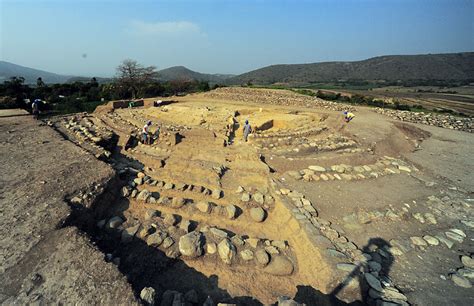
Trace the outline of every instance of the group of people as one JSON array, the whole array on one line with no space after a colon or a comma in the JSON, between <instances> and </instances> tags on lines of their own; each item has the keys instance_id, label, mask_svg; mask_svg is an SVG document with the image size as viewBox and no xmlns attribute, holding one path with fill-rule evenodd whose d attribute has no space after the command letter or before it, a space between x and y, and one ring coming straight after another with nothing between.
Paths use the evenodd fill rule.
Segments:
<instances>
[{"instance_id":1,"label":"group of people","mask_svg":"<svg viewBox=\"0 0 474 306\"><path fill-rule=\"evenodd\" d=\"M152 125L152 121L148 121L144 126L142 129L142 143L150 145L152 141L153 137L153 135L150 131L150 126ZM248 119L246 119L243 128L243 140L247 143L249 135L253 132L253 131ZM344 120L347 124L348 123L356 116L351 112L345 111L343 112L344 116ZM233 127L235 123L233 117L231 122L230 120L226 128L228 128L227 133L233 133ZM155 133L155 135L159 135L159 127L158 129Z\"/></svg>"},{"instance_id":2,"label":"group of people","mask_svg":"<svg viewBox=\"0 0 474 306\"><path fill-rule=\"evenodd\" d=\"M142 135L141 139L143 144L151 145L153 138L154 135L159 136L160 128L157 129L154 134L150 132L150 128L153 123L150 120L143 126L142 131ZM247 143L249 134L253 131L250 125L248 119L247 121L246 119L245 124L243 127L243 136L245 143L246 141Z\"/></svg>"}]
</instances>

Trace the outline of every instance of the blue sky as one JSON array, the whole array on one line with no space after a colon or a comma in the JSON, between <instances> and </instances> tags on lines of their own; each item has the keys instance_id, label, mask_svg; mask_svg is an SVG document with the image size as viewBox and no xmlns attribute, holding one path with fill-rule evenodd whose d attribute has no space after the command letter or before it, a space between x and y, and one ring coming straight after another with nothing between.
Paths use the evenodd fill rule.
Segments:
<instances>
[{"instance_id":1,"label":"blue sky","mask_svg":"<svg viewBox=\"0 0 474 306\"><path fill-rule=\"evenodd\" d=\"M272 64L360 60L379 55L441 53L474 51L474 0L256 0L169 0L165 1L129 0L62 0L0 0L0 59L22 65L63 74L92 76L113 76L115 68L123 59L132 58L145 65L153 65L161 69L176 65L183 65L198 72L217 73L241 73Z\"/></svg>"}]
</instances>

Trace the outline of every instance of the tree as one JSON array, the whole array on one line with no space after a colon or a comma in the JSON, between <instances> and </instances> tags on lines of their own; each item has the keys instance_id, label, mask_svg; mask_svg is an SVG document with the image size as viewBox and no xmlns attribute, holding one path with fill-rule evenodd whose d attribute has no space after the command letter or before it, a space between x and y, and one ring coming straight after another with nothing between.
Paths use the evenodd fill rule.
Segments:
<instances>
[{"instance_id":1,"label":"tree","mask_svg":"<svg viewBox=\"0 0 474 306\"><path fill-rule=\"evenodd\" d=\"M158 75L154 66L145 67L139 64L135 60L125 59L117 68L117 77L116 82L126 90L130 93L132 98L136 98L137 96L142 94L145 87L156 79Z\"/></svg>"}]
</instances>

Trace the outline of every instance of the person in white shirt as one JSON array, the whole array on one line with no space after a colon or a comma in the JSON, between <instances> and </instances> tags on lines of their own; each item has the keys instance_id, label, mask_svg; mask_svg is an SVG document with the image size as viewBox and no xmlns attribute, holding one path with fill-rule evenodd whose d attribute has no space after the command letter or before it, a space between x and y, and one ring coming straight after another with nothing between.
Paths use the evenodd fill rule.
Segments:
<instances>
[{"instance_id":1,"label":"person in white shirt","mask_svg":"<svg viewBox=\"0 0 474 306\"><path fill-rule=\"evenodd\" d=\"M149 134L149 128L152 124L151 120L150 122L149 120L144 126L142 130L142 143L150 145L151 143L151 138Z\"/></svg>"}]
</instances>

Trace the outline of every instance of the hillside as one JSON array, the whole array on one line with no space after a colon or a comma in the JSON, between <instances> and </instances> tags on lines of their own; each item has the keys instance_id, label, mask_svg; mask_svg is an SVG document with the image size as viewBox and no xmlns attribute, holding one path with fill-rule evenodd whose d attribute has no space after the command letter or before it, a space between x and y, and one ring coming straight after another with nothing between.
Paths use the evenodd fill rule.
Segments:
<instances>
[{"instance_id":1,"label":"hillside","mask_svg":"<svg viewBox=\"0 0 474 306\"><path fill-rule=\"evenodd\" d=\"M21 76L25 78L25 82L31 84L35 84L38 77L41 77L45 83L63 83L73 76L61 75L41 70L30 68L4 61L0 61L0 82L1 82L15 76Z\"/></svg>"},{"instance_id":2,"label":"hillside","mask_svg":"<svg viewBox=\"0 0 474 306\"><path fill-rule=\"evenodd\" d=\"M229 84L241 84L249 81L256 84L289 83L305 83L352 79L365 80L412 80L416 79L459 80L474 79L474 52L467 53L411 55L382 56L360 61L348 62L326 62L306 64L274 65L269 66L242 74L227 80Z\"/></svg>"},{"instance_id":3,"label":"hillside","mask_svg":"<svg viewBox=\"0 0 474 306\"><path fill-rule=\"evenodd\" d=\"M189 80L208 81L212 83L217 83L222 82L227 79L234 75L218 74L206 74L193 71L183 66L176 66L168 68L158 71L159 79L164 81L177 80Z\"/></svg>"}]
</instances>

